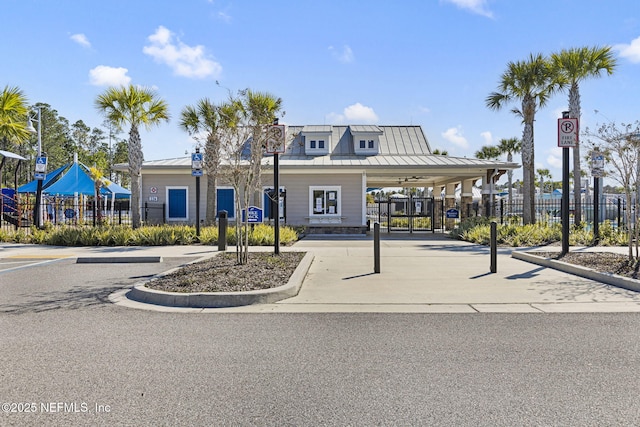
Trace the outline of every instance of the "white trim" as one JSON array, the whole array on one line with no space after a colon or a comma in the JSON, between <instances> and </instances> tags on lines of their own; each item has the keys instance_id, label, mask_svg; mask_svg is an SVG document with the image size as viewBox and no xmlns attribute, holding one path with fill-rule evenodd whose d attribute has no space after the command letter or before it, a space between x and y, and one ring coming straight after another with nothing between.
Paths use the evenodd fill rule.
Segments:
<instances>
[{"instance_id":1,"label":"white trim","mask_svg":"<svg viewBox=\"0 0 640 427\"><path fill-rule=\"evenodd\" d=\"M189 221L189 186L165 186L165 194L166 198L165 199L167 204L166 213L166 222L173 221ZM170 210L170 204L169 191L171 190L186 190L186 197L185 204L186 202L185 211L186 217L174 218L169 217Z\"/></svg>"}]
</instances>

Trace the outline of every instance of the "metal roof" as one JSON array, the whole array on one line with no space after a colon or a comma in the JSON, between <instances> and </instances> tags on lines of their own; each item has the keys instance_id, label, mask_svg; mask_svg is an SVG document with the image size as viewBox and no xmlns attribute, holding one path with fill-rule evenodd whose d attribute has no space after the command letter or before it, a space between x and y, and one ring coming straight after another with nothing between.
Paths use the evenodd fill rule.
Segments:
<instances>
[{"instance_id":1,"label":"metal roof","mask_svg":"<svg viewBox=\"0 0 640 427\"><path fill-rule=\"evenodd\" d=\"M498 170L502 171L519 168L519 164L500 161L438 155L432 154L429 143L420 126L326 125L308 125L304 126L287 126L287 142L286 150L279 158L282 174L288 170L309 173L336 173L336 169L366 171L368 182L374 182L378 185L401 185L405 182L414 186L442 184L460 178L467 179L485 177L488 170ZM323 155L305 155L304 132L331 133L331 153ZM378 133L379 153L375 155L355 155L352 132ZM175 170L192 167L190 155L180 158L145 161L142 168L148 171ZM263 159L263 164L268 168L273 165L273 156L266 155ZM115 170L126 170L126 164L115 165Z\"/></svg>"}]
</instances>

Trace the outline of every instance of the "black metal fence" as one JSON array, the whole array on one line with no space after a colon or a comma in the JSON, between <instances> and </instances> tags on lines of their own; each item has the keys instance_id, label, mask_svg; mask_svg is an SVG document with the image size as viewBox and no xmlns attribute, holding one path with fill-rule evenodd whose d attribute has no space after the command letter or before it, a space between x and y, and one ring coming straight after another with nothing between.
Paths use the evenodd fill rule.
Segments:
<instances>
[{"instance_id":1,"label":"black metal fence","mask_svg":"<svg viewBox=\"0 0 640 427\"><path fill-rule=\"evenodd\" d=\"M483 204L477 203L469 204L464 207L466 216L484 216L497 218L501 224L508 223L522 224L523 200L514 201L510 204L507 200L501 199L492 204ZM602 198L598 206L599 223L609 221L614 228L628 228L626 216L626 202L623 196ZM562 204L561 199L540 199L535 201L535 222L551 224L561 222ZM582 221L588 225L594 224L594 200L582 200ZM570 200L569 213L570 223L574 224L575 212L574 200Z\"/></svg>"},{"instance_id":2,"label":"black metal fence","mask_svg":"<svg viewBox=\"0 0 640 427\"><path fill-rule=\"evenodd\" d=\"M112 200L108 198L100 198L96 204L92 197L83 202L76 198L44 197L38 213L35 209L35 197L31 195L20 195L16 197L2 197L2 204L0 222L0 229L14 229L27 228L34 224L38 214L42 215L40 225L51 224L52 226L71 225L76 226L110 224L126 225L131 223L130 204L129 200Z\"/></svg>"}]
</instances>

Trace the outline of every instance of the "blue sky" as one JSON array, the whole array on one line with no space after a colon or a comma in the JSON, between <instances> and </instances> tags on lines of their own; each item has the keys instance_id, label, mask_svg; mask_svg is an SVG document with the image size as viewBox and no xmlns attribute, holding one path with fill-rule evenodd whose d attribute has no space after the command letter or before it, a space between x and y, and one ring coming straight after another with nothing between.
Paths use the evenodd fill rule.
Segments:
<instances>
[{"instance_id":1,"label":"blue sky","mask_svg":"<svg viewBox=\"0 0 640 427\"><path fill-rule=\"evenodd\" d=\"M130 0L86 1L4 0L4 17L0 32L3 62L0 84L21 87L31 103L46 102L72 123L80 119L94 128L103 122L92 103L109 85L132 84L153 87L169 105L173 120L141 135L146 160L179 157L193 150L195 142L177 126L181 109L205 96L222 102L230 91L246 88L270 92L282 98L285 112L281 124L344 124L421 125L432 147L447 150L450 155L472 157L480 146L523 135L521 123L509 110L494 112L485 107L485 97L495 89L509 61L525 60L530 53L552 54L565 48L613 45L619 65L614 74L582 83L582 128L609 121L628 122L640 119L640 6L636 0L535 0L476 0L332 1ZM557 149L556 124L561 112L567 108L567 95L559 94L535 116L536 168L549 168L555 180L561 180L561 151Z\"/></svg>"}]
</instances>

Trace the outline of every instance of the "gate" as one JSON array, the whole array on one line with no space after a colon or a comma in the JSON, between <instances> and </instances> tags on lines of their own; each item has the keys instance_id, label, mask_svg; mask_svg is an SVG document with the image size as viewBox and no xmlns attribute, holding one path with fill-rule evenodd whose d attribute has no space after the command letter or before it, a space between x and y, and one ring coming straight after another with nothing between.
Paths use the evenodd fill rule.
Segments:
<instances>
[{"instance_id":1,"label":"gate","mask_svg":"<svg viewBox=\"0 0 640 427\"><path fill-rule=\"evenodd\" d=\"M442 227L443 222L442 218L443 212L442 199L436 199L432 197L416 197L412 196L396 197L391 196L388 200L378 201L368 207L368 219L379 222L382 228L386 227L388 232L435 232L435 230Z\"/></svg>"}]
</instances>

